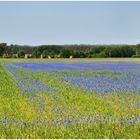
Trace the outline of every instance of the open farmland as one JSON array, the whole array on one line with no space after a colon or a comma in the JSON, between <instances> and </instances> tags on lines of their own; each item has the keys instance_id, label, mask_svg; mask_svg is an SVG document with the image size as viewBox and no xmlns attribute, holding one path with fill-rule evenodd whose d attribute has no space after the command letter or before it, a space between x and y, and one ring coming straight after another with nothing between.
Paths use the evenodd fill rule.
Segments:
<instances>
[{"instance_id":1,"label":"open farmland","mask_svg":"<svg viewBox=\"0 0 140 140\"><path fill-rule=\"evenodd\" d=\"M66 59L50 60L38 60L34 59L25 60L21 59L9 60L4 59L0 61L0 134L0 138L95 138L140 138L140 59L94 59L76 59L70 60Z\"/></svg>"}]
</instances>

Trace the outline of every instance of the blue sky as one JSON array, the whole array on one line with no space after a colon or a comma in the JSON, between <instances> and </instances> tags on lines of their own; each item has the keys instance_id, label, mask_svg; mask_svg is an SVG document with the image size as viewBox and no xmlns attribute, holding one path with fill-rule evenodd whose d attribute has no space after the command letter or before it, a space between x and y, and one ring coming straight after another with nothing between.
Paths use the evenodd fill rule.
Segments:
<instances>
[{"instance_id":1,"label":"blue sky","mask_svg":"<svg viewBox=\"0 0 140 140\"><path fill-rule=\"evenodd\" d=\"M112 2L97 2L93 1L87 2L82 2L78 1L68 2L65 1L61 2L46 1L42 2L5 2L0 1L0 42L5 42L9 44L27 44L31 45L46 44L135 44L140 43L140 2Z\"/></svg>"}]
</instances>

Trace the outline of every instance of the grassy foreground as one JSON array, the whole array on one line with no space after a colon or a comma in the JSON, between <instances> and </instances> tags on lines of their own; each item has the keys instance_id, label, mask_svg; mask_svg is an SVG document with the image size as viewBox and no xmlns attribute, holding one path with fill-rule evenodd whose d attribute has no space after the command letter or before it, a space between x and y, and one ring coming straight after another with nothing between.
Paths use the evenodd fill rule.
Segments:
<instances>
[{"instance_id":1,"label":"grassy foreground","mask_svg":"<svg viewBox=\"0 0 140 140\"><path fill-rule=\"evenodd\" d=\"M50 75L46 72L32 72L20 69L16 70L11 74L7 71L5 69L3 65L4 63L8 62L23 61L21 60L3 60L3 64L1 59L0 62L0 111L0 138L90 138L113 138L140 138L140 107L135 105L140 101L140 94L126 93L119 94L115 93L102 95L98 95L88 90L73 86L66 82L62 80L62 78L59 74L54 75ZM19 74L30 83L29 79L33 79L38 82L42 82L54 88L46 92L41 90L36 93L23 93L21 89L19 89L18 84L20 81L14 79L12 74ZM47 61L45 60L39 60L42 61Z\"/></svg>"}]
</instances>

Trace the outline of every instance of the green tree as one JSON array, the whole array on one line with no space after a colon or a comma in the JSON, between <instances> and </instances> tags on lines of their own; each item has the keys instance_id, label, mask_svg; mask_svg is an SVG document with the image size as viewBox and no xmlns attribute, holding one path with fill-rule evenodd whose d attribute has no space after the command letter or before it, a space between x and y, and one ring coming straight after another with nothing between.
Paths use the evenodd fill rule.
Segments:
<instances>
[{"instance_id":1,"label":"green tree","mask_svg":"<svg viewBox=\"0 0 140 140\"><path fill-rule=\"evenodd\" d=\"M18 56L22 58L25 56L25 51L23 50L19 50L18 52Z\"/></svg>"},{"instance_id":2,"label":"green tree","mask_svg":"<svg viewBox=\"0 0 140 140\"><path fill-rule=\"evenodd\" d=\"M76 51L76 53L75 51L73 55L74 57L75 58L83 58L87 57L85 53L84 52Z\"/></svg>"},{"instance_id":3,"label":"green tree","mask_svg":"<svg viewBox=\"0 0 140 140\"><path fill-rule=\"evenodd\" d=\"M34 49L32 52L32 56L36 58L40 57L41 53L38 49Z\"/></svg>"},{"instance_id":4,"label":"green tree","mask_svg":"<svg viewBox=\"0 0 140 140\"><path fill-rule=\"evenodd\" d=\"M67 49L63 49L61 53L61 57L65 58L69 58L70 56L74 54L73 51Z\"/></svg>"},{"instance_id":5,"label":"green tree","mask_svg":"<svg viewBox=\"0 0 140 140\"><path fill-rule=\"evenodd\" d=\"M135 54L136 56L140 56L140 44L137 44L135 50Z\"/></svg>"},{"instance_id":6,"label":"green tree","mask_svg":"<svg viewBox=\"0 0 140 140\"><path fill-rule=\"evenodd\" d=\"M4 53L5 49L7 45L6 43L1 43L0 46L0 55L1 57Z\"/></svg>"},{"instance_id":7,"label":"green tree","mask_svg":"<svg viewBox=\"0 0 140 140\"><path fill-rule=\"evenodd\" d=\"M103 57L105 53L104 51L105 47L103 46L96 46L92 48L89 54L89 57L101 57L99 56Z\"/></svg>"},{"instance_id":8,"label":"green tree","mask_svg":"<svg viewBox=\"0 0 140 140\"><path fill-rule=\"evenodd\" d=\"M47 58L49 54L48 50L44 50L42 54L43 56L43 57Z\"/></svg>"}]
</instances>

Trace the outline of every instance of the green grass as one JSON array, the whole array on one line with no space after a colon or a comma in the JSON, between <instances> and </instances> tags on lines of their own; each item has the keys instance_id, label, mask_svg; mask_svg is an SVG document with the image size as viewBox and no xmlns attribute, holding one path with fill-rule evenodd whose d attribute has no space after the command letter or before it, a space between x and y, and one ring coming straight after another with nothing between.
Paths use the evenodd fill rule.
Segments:
<instances>
[{"instance_id":1,"label":"green grass","mask_svg":"<svg viewBox=\"0 0 140 140\"><path fill-rule=\"evenodd\" d=\"M108 139L109 138L116 139L122 138L126 139L127 138L140 138L140 122L135 123L126 125L127 118L131 118L140 115L140 108L135 106L140 98L140 94L131 94L133 93L121 94L114 93L103 95L105 96L94 94L93 92L72 86L68 83L63 81L59 73L55 75L51 75L46 72L33 72L22 70L15 71L14 73L22 75L25 78L35 79L36 81L43 82L47 85L61 89L57 91L53 90L48 92L40 91L37 95L27 94L22 93L22 91L18 89L17 81L15 81L10 73L5 70L2 63L13 62L17 61L21 62L24 60L1 60L0 67L0 120L6 116L9 121L7 124L0 122L0 138L88 138L88 139L92 138L97 139L104 138ZM78 120L78 123L72 123L68 126L62 122L68 117L72 120L74 116L74 118ZM63 71L61 74L79 75L79 72ZM89 117L94 119L96 114L98 121L90 124L88 119ZM91 72L89 71L88 75L97 74L108 74L108 72ZM59 126L55 126L55 122L57 119ZM121 119L121 124L119 120L114 122L114 119ZM85 75L87 74L84 71L81 72ZM22 120L24 122L21 126L20 124ZM84 116L87 120L83 121ZM105 120L103 116L107 117ZM46 60L39 60L42 61L48 61ZM16 120L15 124L13 120ZM119 74L117 73L111 73L114 74ZM53 118L55 121L52 121ZM46 126L43 124L47 124Z\"/></svg>"},{"instance_id":2,"label":"green grass","mask_svg":"<svg viewBox=\"0 0 140 140\"><path fill-rule=\"evenodd\" d=\"M89 76L100 75L104 75L108 74L113 75L117 75L122 74L120 72L106 71L99 71L87 70L89 71L83 70L77 71L65 70L57 71L59 70L54 70L51 72L53 72L64 75L77 76Z\"/></svg>"},{"instance_id":3,"label":"green grass","mask_svg":"<svg viewBox=\"0 0 140 140\"><path fill-rule=\"evenodd\" d=\"M71 59L67 58L51 59L39 59L41 58L35 59L21 59L23 58L19 59L10 59L0 58L0 61L3 62L89 62L94 61L92 62L96 61L100 61L103 62L101 61L110 62L133 62L140 63L140 58L75 58Z\"/></svg>"}]
</instances>

